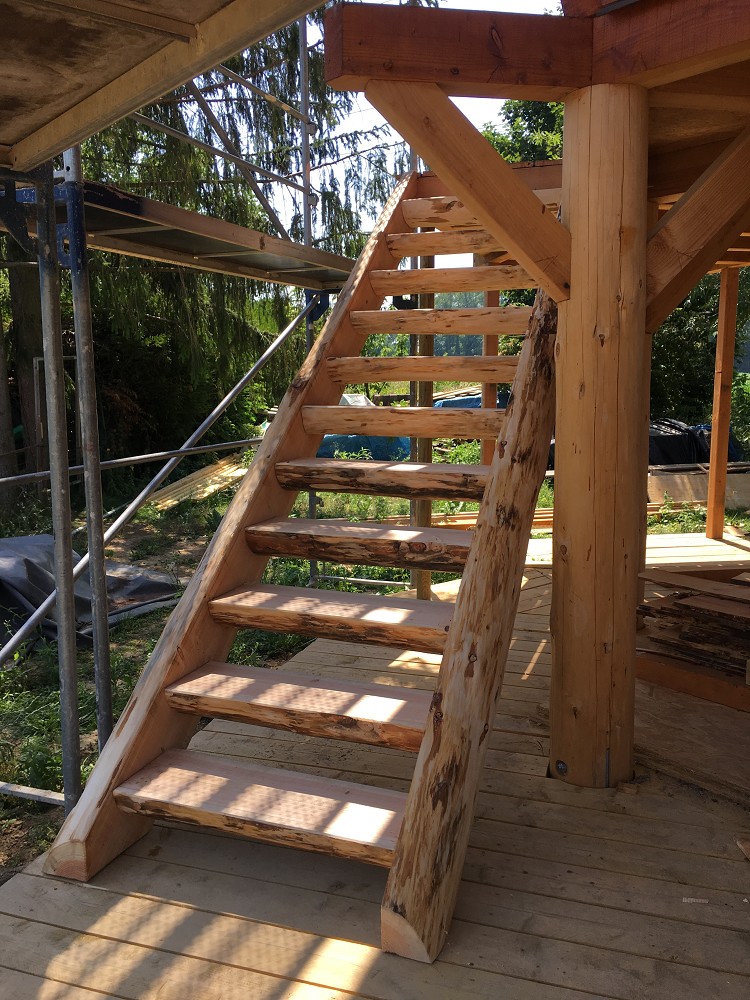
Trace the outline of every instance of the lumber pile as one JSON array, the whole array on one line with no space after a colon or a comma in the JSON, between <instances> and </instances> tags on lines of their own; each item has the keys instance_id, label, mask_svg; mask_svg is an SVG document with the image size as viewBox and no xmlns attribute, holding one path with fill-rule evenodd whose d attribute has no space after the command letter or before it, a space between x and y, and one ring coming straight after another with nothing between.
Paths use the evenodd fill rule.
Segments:
<instances>
[{"instance_id":1,"label":"lumber pile","mask_svg":"<svg viewBox=\"0 0 750 1000\"><path fill-rule=\"evenodd\" d=\"M234 484L246 475L247 469L243 462L243 453L239 452L221 459L214 463L188 475L174 483L154 493L151 501L156 508L162 511L170 508L187 499L202 500Z\"/></svg>"},{"instance_id":2,"label":"lumber pile","mask_svg":"<svg viewBox=\"0 0 750 1000\"><path fill-rule=\"evenodd\" d=\"M750 573L740 573L728 582L705 579L693 575L666 572L653 569L642 573L643 578L673 591L669 595L645 602L640 607L649 637L668 651L670 656L708 667L725 677L750 683L748 664L750 658Z\"/></svg>"}]
</instances>

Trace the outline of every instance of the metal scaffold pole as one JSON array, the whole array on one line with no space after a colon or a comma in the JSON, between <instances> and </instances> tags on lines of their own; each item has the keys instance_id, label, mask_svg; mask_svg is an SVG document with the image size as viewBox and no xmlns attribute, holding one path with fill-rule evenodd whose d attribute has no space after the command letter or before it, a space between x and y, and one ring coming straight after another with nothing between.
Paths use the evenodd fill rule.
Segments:
<instances>
[{"instance_id":1,"label":"metal scaffold pole","mask_svg":"<svg viewBox=\"0 0 750 1000\"><path fill-rule=\"evenodd\" d=\"M81 793L80 744L77 679L75 609L67 431L64 380L56 215L52 167L47 165L37 186L37 237L41 301L46 401L49 432L49 448L51 479L51 494L57 598L58 662L59 666L64 800L67 814L76 803Z\"/></svg>"},{"instance_id":2,"label":"metal scaffold pole","mask_svg":"<svg viewBox=\"0 0 750 1000\"><path fill-rule=\"evenodd\" d=\"M100 752L112 731L112 699L106 573L103 536L104 526L96 388L87 248L84 213L84 193L80 147L74 147L64 154L64 191L66 200L76 351L77 398L79 408L83 456L90 585L92 596L92 614L98 743Z\"/></svg>"},{"instance_id":3,"label":"metal scaffold pole","mask_svg":"<svg viewBox=\"0 0 750 1000\"><path fill-rule=\"evenodd\" d=\"M307 17L299 18L300 103L301 117L300 121L303 170L303 237L305 246L312 246L312 209L310 139L309 65L308 58ZM306 348L308 355L313 345L314 333L312 320L308 317L306 321ZM317 514L317 495L311 491L308 495L308 516L313 520ZM318 563L310 559L310 581L314 581L318 575Z\"/></svg>"}]
</instances>

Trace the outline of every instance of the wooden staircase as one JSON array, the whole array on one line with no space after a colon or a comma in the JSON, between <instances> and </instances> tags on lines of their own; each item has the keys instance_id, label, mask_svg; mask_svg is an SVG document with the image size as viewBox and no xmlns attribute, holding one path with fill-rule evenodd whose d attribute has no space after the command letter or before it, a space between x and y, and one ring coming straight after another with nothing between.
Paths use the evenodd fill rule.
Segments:
<instances>
[{"instance_id":1,"label":"wooden staircase","mask_svg":"<svg viewBox=\"0 0 750 1000\"><path fill-rule=\"evenodd\" d=\"M280 844L356 858L391 868L383 908L383 947L427 962L434 959L446 938L460 878L484 747L502 680L536 497L544 471L552 427L554 306L540 294L534 307L381 311L384 296L421 291L527 287L532 283L453 198L421 196L422 178L412 174L394 192L322 334L291 386L239 491L155 650L86 788L47 857L46 871L86 881L144 833L153 818L181 820ZM207 716L411 751L418 755L410 794L279 769L252 766L186 749L202 718ZM291 632L444 653L435 694L367 683L313 678L285 670L258 669L225 662L239 627ZM438 602L268 585L262 578L270 557L294 555L339 562L465 572L456 607ZM308 490L483 501L474 534L459 530L289 518L298 490ZM371 379L431 380L449 377L494 384L516 378L508 411L337 406L345 384ZM498 440L491 466L316 459L322 437L327 432ZM360 352L369 333L523 334L529 327L520 359L494 356L450 358L362 358ZM471 268L399 270L395 263L405 255L467 251L493 255L500 262ZM425 225L439 226L439 232L408 232Z\"/></svg>"}]
</instances>

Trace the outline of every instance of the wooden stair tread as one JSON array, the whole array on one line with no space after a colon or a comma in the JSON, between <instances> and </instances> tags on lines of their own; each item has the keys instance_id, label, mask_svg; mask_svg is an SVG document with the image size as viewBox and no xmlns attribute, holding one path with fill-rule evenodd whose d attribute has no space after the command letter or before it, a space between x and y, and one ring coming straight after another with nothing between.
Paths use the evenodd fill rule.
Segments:
<instances>
[{"instance_id":1,"label":"wooden stair tread","mask_svg":"<svg viewBox=\"0 0 750 1000\"><path fill-rule=\"evenodd\" d=\"M497 438L503 431L505 410L496 409L477 409L421 407L410 407L304 406L302 410L302 420L305 431L310 434L360 434L391 437L396 436L434 438Z\"/></svg>"},{"instance_id":2,"label":"wooden stair tread","mask_svg":"<svg viewBox=\"0 0 750 1000\"><path fill-rule=\"evenodd\" d=\"M367 382L398 381L439 381L446 380L466 382L493 383L512 382L518 363L517 356L492 355L488 356L454 356L438 357L422 356L400 357L343 357L329 359L326 364L329 376L348 385Z\"/></svg>"},{"instance_id":3,"label":"wooden stair tread","mask_svg":"<svg viewBox=\"0 0 750 1000\"><path fill-rule=\"evenodd\" d=\"M288 518L268 521L246 529L246 538L251 549L258 553L270 555L295 555L350 564L356 564L429 568L435 570L463 569L471 542L471 535L461 529L424 527L416 528L369 522L353 522L335 519Z\"/></svg>"},{"instance_id":4,"label":"wooden stair tread","mask_svg":"<svg viewBox=\"0 0 750 1000\"><path fill-rule=\"evenodd\" d=\"M439 230L447 229L473 227L480 228L479 223L474 214L456 196L435 196L431 197L404 199L401 204L404 219L410 228L435 228Z\"/></svg>"},{"instance_id":5,"label":"wooden stair tread","mask_svg":"<svg viewBox=\"0 0 750 1000\"><path fill-rule=\"evenodd\" d=\"M376 595L276 586L261 583L253 586L252 590L238 589L209 602L209 610L215 620L240 626L317 636L324 634L329 638L354 639L388 645L395 645L426 652L442 652L454 607L438 602L419 601L401 596L384 598Z\"/></svg>"},{"instance_id":6,"label":"wooden stair tread","mask_svg":"<svg viewBox=\"0 0 750 1000\"><path fill-rule=\"evenodd\" d=\"M337 492L415 498L467 500L481 501L487 480L489 466L440 463L379 462L362 460L324 459L292 459L275 465L277 481L284 488L298 490L311 488L320 492Z\"/></svg>"},{"instance_id":7,"label":"wooden stair tread","mask_svg":"<svg viewBox=\"0 0 750 1000\"><path fill-rule=\"evenodd\" d=\"M412 256L423 256L464 253L485 254L505 250L500 241L485 230L477 228L439 230L420 232L390 234L386 238L387 245L394 257L401 258Z\"/></svg>"},{"instance_id":8,"label":"wooden stair tread","mask_svg":"<svg viewBox=\"0 0 750 1000\"><path fill-rule=\"evenodd\" d=\"M350 314L351 326L365 337L373 333L402 333L431 335L440 334L463 335L522 335L526 331L532 310L525 306L440 309L387 310L353 310Z\"/></svg>"},{"instance_id":9,"label":"wooden stair tread","mask_svg":"<svg viewBox=\"0 0 750 1000\"><path fill-rule=\"evenodd\" d=\"M519 264L501 265L489 266L374 270L370 274L370 283L375 294L383 296L418 293L465 291L485 291L533 288L538 284Z\"/></svg>"},{"instance_id":10,"label":"wooden stair tread","mask_svg":"<svg viewBox=\"0 0 750 1000\"><path fill-rule=\"evenodd\" d=\"M186 821L278 844L359 859L386 866L390 863L401 823L406 795L399 792L291 771L260 767L190 750L169 750L114 790L115 801L125 811Z\"/></svg>"},{"instance_id":11,"label":"wooden stair tread","mask_svg":"<svg viewBox=\"0 0 750 1000\"><path fill-rule=\"evenodd\" d=\"M321 678L284 669L271 669L216 662L211 662L165 689L165 694L171 707L196 714L284 729L315 736L346 740L396 748L415 752L419 749L432 696L431 692L332 678Z\"/></svg>"}]
</instances>

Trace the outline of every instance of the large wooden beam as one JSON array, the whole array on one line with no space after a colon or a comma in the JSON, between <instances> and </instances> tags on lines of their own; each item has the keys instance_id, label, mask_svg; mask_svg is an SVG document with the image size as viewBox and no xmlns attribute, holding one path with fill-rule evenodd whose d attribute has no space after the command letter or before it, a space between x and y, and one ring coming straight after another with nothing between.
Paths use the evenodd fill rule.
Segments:
<instances>
[{"instance_id":1,"label":"large wooden beam","mask_svg":"<svg viewBox=\"0 0 750 1000\"><path fill-rule=\"evenodd\" d=\"M82 100L77 105L14 145L9 160L13 170L26 171L85 139L133 111L151 102L314 8L315 0L232 0L199 24L196 38L172 41L116 79Z\"/></svg>"},{"instance_id":2,"label":"large wooden beam","mask_svg":"<svg viewBox=\"0 0 750 1000\"><path fill-rule=\"evenodd\" d=\"M512 13L437 10L408 6L391 8L380 5L344 4L329 8L325 22L326 75L329 83L338 90L364 90L369 80L406 80L437 83L449 94L555 101L591 81L592 26L587 20Z\"/></svg>"},{"instance_id":3,"label":"large wooden beam","mask_svg":"<svg viewBox=\"0 0 750 1000\"><path fill-rule=\"evenodd\" d=\"M441 90L435 84L408 84L374 81L365 89L367 98L437 172L441 178L465 204L483 227L502 243L535 281L558 302L569 296L570 265L570 234L545 208L525 184L517 179L514 171Z\"/></svg>"},{"instance_id":4,"label":"large wooden beam","mask_svg":"<svg viewBox=\"0 0 750 1000\"><path fill-rule=\"evenodd\" d=\"M651 87L665 84L750 59L750 21L746 0L684 0L676 5L673 0L650 0L633 4L592 19L593 33L593 82L629 82Z\"/></svg>"},{"instance_id":5,"label":"large wooden beam","mask_svg":"<svg viewBox=\"0 0 750 1000\"><path fill-rule=\"evenodd\" d=\"M708 492L706 534L708 538L723 539L724 530L732 379L733 375L739 282L739 273L737 268L724 268L721 273L718 331L716 350Z\"/></svg>"},{"instance_id":6,"label":"large wooden beam","mask_svg":"<svg viewBox=\"0 0 750 1000\"><path fill-rule=\"evenodd\" d=\"M647 328L654 331L687 294L733 241L750 226L750 172L747 167L750 150L750 127L738 136L686 192L668 213L664 215L650 235L648 243L648 297Z\"/></svg>"},{"instance_id":7,"label":"large wooden beam","mask_svg":"<svg viewBox=\"0 0 750 1000\"><path fill-rule=\"evenodd\" d=\"M647 137L647 94L643 88L605 84L579 92L566 104L563 212L572 236L571 298L561 305L556 353L557 379L556 447L552 625L554 654L550 707L551 740L550 773L573 784L597 787L614 785L632 777L636 618L641 522L646 492L646 467L643 456L646 331L645 316Z\"/></svg>"}]
</instances>

